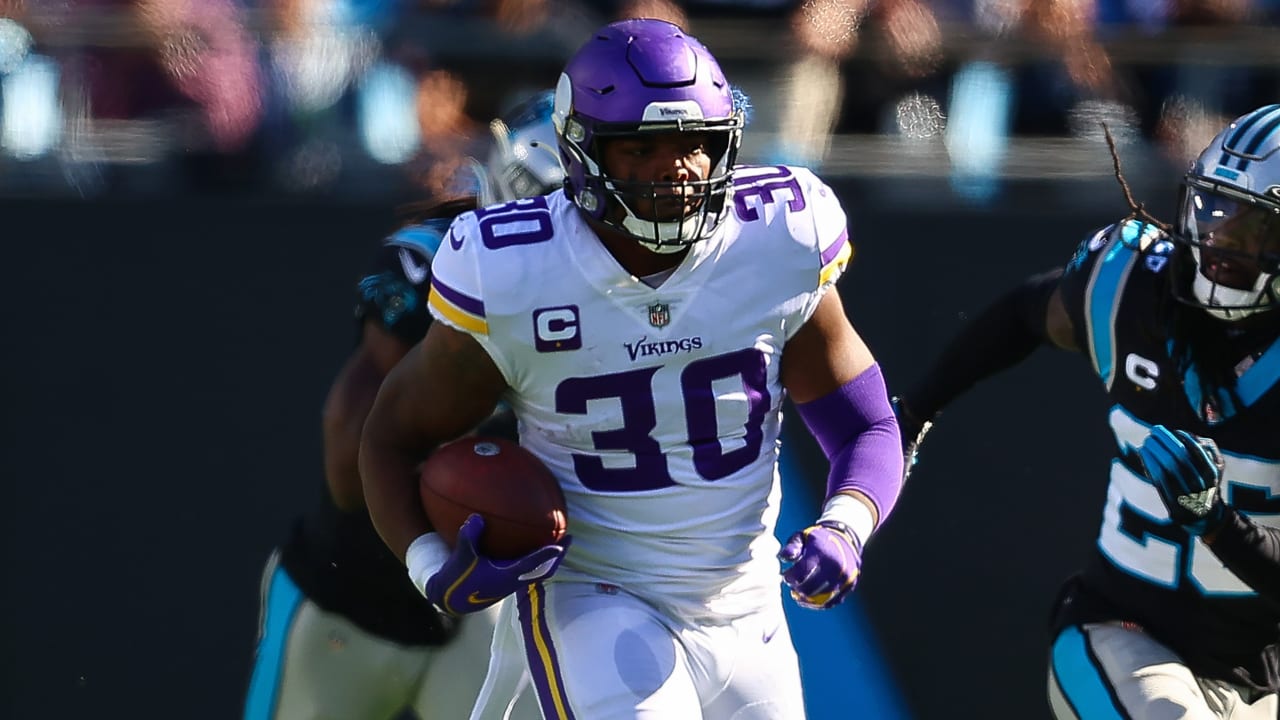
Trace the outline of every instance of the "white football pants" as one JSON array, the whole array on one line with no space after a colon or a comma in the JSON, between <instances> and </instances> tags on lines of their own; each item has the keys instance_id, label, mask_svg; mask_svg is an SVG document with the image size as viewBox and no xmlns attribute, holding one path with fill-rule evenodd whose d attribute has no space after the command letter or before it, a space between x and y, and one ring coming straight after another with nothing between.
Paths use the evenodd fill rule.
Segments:
<instances>
[{"instance_id":1,"label":"white football pants","mask_svg":"<svg viewBox=\"0 0 1280 720\"><path fill-rule=\"evenodd\" d=\"M614 586L587 582L554 581L534 584L507 602L495 633L489 674L471 720L480 720L504 703L512 684L525 677L532 681L545 720L801 720L805 718L798 663L779 599L763 612L720 625L697 624L672 615Z\"/></svg>"},{"instance_id":2,"label":"white football pants","mask_svg":"<svg viewBox=\"0 0 1280 720\"><path fill-rule=\"evenodd\" d=\"M1176 654L1137 628L1119 623L1102 623L1068 627L1060 633L1053 644L1049 676L1049 700L1055 717L1064 720L1276 720L1279 706L1275 693L1248 701L1242 695L1244 689L1225 682L1196 677Z\"/></svg>"}]
</instances>

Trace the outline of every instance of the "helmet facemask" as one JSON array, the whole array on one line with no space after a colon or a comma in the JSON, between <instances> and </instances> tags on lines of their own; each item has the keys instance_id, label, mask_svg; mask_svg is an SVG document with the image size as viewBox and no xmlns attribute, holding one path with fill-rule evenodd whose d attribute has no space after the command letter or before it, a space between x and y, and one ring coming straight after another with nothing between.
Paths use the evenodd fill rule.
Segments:
<instances>
[{"instance_id":1,"label":"helmet facemask","mask_svg":"<svg viewBox=\"0 0 1280 720\"><path fill-rule=\"evenodd\" d=\"M585 119L569 114L560 146L583 167L583 182L575 200L593 219L636 240L649 250L659 253L678 253L690 244L710 237L722 222L732 187L732 172L741 138L743 119L739 112L725 120L645 122L637 124L599 123L592 126ZM609 176L602 166L603 147L606 143L664 133L698 133L705 137L705 152L712 158L708 177L683 181L632 181ZM684 198L677 210L674 198ZM653 209L648 213L640 212L645 206Z\"/></svg>"},{"instance_id":2,"label":"helmet facemask","mask_svg":"<svg viewBox=\"0 0 1280 720\"><path fill-rule=\"evenodd\" d=\"M1179 289L1179 300L1200 307L1219 320L1238 321L1280 305L1280 203L1203 177L1189 176L1184 183L1174 239L1185 246L1180 258L1191 261L1192 267L1183 269L1184 280Z\"/></svg>"}]
</instances>

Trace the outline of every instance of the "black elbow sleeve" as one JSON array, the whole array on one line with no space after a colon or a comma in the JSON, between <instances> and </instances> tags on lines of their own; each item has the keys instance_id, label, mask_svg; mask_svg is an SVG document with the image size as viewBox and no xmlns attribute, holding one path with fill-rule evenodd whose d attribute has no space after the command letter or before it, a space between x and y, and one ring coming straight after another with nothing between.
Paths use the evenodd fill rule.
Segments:
<instances>
[{"instance_id":1,"label":"black elbow sleeve","mask_svg":"<svg viewBox=\"0 0 1280 720\"><path fill-rule=\"evenodd\" d=\"M1059 269L1031 277L996 300L965 326L944 349L922 381L906 393L906 403L916 417L927 419L934 416L953 400L978 382L1020 362L1048 339L1046 317L1048 305L1062 275Z\"/></svg>"},{"instance_id":2,"label":"black elbow sleeve","mask_svg":"<svg viewBox=\"0 0 1280 720\"><path fill-rule=\"evenodd\" d=\"M1051 271L1035 275L1029 278L1008 294L1021 320L1020 324L1028 335L1032 335L1040 342L1048 341L1046 318L1049 304L1054 292L1057 288L1064 271L1060 268Z\"/></svg>"}]
</instances>

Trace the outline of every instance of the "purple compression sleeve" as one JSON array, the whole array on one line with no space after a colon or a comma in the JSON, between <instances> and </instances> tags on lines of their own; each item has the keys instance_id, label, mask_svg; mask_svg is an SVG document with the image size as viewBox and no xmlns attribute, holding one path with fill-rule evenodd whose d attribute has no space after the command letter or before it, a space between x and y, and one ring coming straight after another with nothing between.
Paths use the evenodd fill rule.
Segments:
<instances>
[{"instance_id":1,"label":"purple compression sleeve","mask_svg":"<svg viewBox=\"0 0 1280 720\"><path fill-rule=\"evenodd\" d=\"M877 507L881 524L888 515L896 501L902 486L903 454L897 421L890 405L884 380L876 363L833 392L810 402L796 405L797 411L831 463L827 485L827 499L841 491L858 490L867 496Z\"/></svg>"}]
</instances>

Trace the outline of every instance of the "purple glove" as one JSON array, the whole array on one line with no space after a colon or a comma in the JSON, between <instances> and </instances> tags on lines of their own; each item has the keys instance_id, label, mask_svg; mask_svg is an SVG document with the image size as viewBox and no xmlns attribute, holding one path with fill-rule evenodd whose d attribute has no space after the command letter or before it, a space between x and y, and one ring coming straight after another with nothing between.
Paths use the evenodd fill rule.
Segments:
<instances>
[{"instance_id":1,"label":"purple glove","mask_svg":"<svg viewBox=\"0 0 1280 720\"><path fill-rule=\"evenodd\" d=\"M494 561L479 554L476 547L484 528L484 520L479 514L472 514L459 530L456 543L449 558L440 569L426 581L424 595L435 605L452 615L464 615L489 607L522 588L551 576L557 569L572 541L571 536L565 536L559 545L547 545L517 559L506 561Z\"/></svg>"},{"instance_id":2,"label":"purple glove","mask_svg":"<svg viewBox=\"0 0 1280 720\"><path fill-rule=\"evenodd\" d=\"M813 609L828 609L841 603L856 584L861 564L861 548L853 533L841 523L829 521L820 522L792 535L779 553L778 558L791 566L783 572L783 579L790 588L792 597L802 607Z\"/></svg>"}]
</instances>

